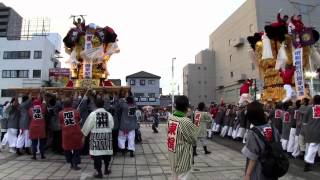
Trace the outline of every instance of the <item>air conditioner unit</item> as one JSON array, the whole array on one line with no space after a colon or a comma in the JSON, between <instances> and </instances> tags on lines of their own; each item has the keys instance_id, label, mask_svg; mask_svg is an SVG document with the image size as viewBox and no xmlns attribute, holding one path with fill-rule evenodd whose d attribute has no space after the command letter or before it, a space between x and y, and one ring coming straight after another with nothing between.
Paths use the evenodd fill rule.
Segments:
<instances>
[{"instance_id":1,"label":"air conditioner unit","mask_svg":"<svg viewBox=\"0 0 320 180\"><path fill-rule=\"evenodd\" d=\"M232 41L232 43L233 47L239 47L243 45L245 41L244 38L240 37L241 38L237 38Z\"/></svg>"}]
</instances>

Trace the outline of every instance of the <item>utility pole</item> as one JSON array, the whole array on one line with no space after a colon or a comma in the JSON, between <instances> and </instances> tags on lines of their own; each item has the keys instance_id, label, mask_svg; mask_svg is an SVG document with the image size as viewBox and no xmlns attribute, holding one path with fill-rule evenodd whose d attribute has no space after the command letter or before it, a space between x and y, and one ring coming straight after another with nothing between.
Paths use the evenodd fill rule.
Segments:
<instances>
[{"instance_id":1,"label":"utility pole","mask_svg":"<svg viewBox=\"0 0 320 180\"><path fill-rule=\"evenodd\" d=\"M174 60L176 60L175 56L173 59L172 57L172 104L171 102L172 108L171 106L172 109L171 110L173 115L174 107L174 85L175 87L174 78Z\"/></svg>"}]
</instances>

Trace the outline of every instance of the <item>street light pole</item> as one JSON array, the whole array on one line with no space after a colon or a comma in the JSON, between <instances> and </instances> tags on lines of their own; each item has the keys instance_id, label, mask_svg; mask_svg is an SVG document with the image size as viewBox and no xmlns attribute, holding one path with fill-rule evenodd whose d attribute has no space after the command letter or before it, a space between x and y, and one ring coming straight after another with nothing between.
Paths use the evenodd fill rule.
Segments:
<instances>
[{"instance_id":1,"label":"street light pole","mask_svg":"<svg viewBox=\"0 0 320 180\"><path fill-rule=\"evenodd\" d=\"M175 87L174 80L174 60L176 60L175 56L173 59L172 57L172 104L171 102L172 108L171 106L172 110L171 108L172 111L172 115L173 114L174 108L174 85Z\"/></svg>"}]
</instances>

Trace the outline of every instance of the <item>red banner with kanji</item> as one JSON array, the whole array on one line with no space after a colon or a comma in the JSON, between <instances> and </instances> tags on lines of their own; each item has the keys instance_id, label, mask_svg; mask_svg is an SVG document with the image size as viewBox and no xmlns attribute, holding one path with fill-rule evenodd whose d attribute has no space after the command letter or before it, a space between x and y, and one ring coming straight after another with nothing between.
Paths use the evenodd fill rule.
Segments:
<instances>
[{"instance_id":1,"label":"red banner with kanji","mask_svg":"<svg viewBox=\"0 0 320 180\"><path fill-rule=\"evenodd\" d=\"M282 111L280 110L275 110L275 119L277 119L281 118Z\"/></svg>"},{"instance_id":2,"label":"red banner with kanji","mask_svg":"<svg viewBox=\"0 0 320 180\"><path fill-rule=\"evenodd\" d=\"M168 151L175 152L176 145L177 139L176 140L177 136L177 131L179 126L179 122L177 121L175 121L169 120L168 124L168 128L167 143Z\"/></svg>"},{"instance_id":3,"label":"red banner with kanji","mask_svg":"<svg viewBox=\"0 0 320 180\"><path fill-rule=\"evenodd\" d=\"M198 112L196 113L195 114L194 123L198 128L200 126L201 114L202 113Z\"/></svg>"},{"instance_id":4,"label":"red banner with kanji","mask_svg":"<svg viewBox=\"0 0 320 180\"><path fill-rule=\"evenodd\" d=\"M313 108L313 118L316 119L320 118L320 105L315 105Z\"/></svg>"},{"instance_id":5,"label":"red banner with kanji","mask_svg":"<svg viewBox=\"0 0 320 180\"><path fill-rule=\"evenodd\" d=\"M285 112L284 115L284 121L285 123L289 123L290 121L290 116L289 112Z\"/></svg>"}]
</instances>

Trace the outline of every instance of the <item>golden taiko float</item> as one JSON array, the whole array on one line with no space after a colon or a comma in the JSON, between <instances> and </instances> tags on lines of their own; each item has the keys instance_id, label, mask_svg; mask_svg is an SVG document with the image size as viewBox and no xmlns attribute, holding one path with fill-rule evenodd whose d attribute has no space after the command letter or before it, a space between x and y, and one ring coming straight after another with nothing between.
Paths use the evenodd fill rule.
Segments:
<instances>
[{"instance_id":1,"label":"golden taiko float","mask_svg":"<svg viewBox=\"0 0 320 180\"><path fill-rule=\"evenodd\" d=\"M280 101L285 102L289 100L306 98L310 97L310 92L305 81L305 72L310 71L315 71L313 67L317 64L320 64L320 56L315 47L316 42L319 40L319 33L312 27L305 27L301 15L295 16L294 14L289 21L289 16L286 15L282 17L279 11L277 18L277 21L265 26L265 31L256 33L252 36L247 37L252 49L250 51L250 57L259 69L260 79L264 82L263 91L261 97L262 101L271 101L276 102Z\"/></svg>"}]
</instances>

